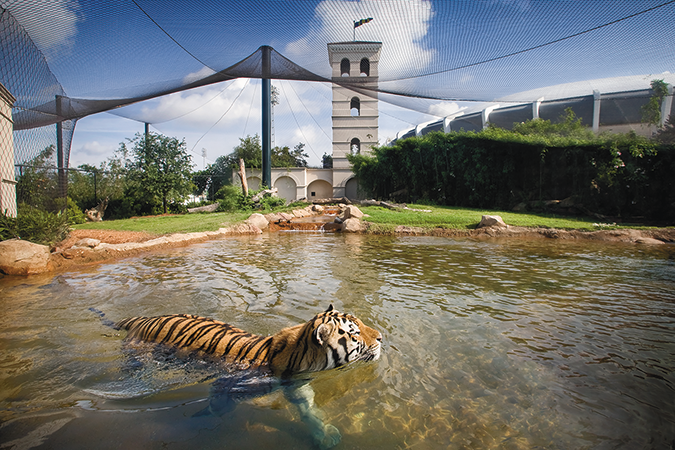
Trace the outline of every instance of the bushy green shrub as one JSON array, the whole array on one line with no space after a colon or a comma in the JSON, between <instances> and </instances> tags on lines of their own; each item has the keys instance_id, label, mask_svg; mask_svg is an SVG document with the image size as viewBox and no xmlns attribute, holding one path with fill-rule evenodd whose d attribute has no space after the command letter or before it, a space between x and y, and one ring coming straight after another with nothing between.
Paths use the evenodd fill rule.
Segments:
<instances>
[{"instance_id":1,"label":"bushy green shrub","mask_svg":"<svg viewBox=\"0 0 675 450\"><path fill-rule=\"evenodd\" d=\"M215 198L219 203L218 212L233 212L238 210L240 203L243 198L243 195L240 187L229 185L224 185L217 191Z\"/></svg>"},{"instance_id":2,"label":"bushy green shrub","mask_svg":"<svg viewBox=\"0 0 675 450\"><path fill-rule=\"evenodd\" d=\"M72 225L77 224L81 224L86 222L86 216L85 214L71 197L67 197L67 217L68 223Z\"/></svg>"},{"instance_id":3,"label":"bushy green shrub","mask_svg":"<svg viewBox=\"0 0 675 450\"><path fill-rule=\"evenodd\" d=\"M675 171L675 146L661 144L632 134L596 136L583 128L577 118L569 116L562 125L536 120L515 127L513 131L491 127L480 132L431 133L424 136L401 140L390 146L373 148L372 155L348 155L360 185L381 199L387 199L396 192L399 200L464 207L509 209L522 202L557 200L575 197L586 210L607 215L625 217L642 217L655 220L675 220L675 183L672 176Z\"/></svg>"},{"instance_id":4,"label":"bushy green shrub","mask_svg":"<svg viewBox=\"0 0 675 450\"><path fill-rule=\"evenodd\" d=\"M259 209L263 211L271 211L278 208L285 206L286 202L285 198L279 197L274 197L270 195L264 195L259 204Z\"/></svg>"},{"instance_id":5,"label":"bushy green shrub","mask_svg":"<svg viewBox=\"0 0 675 450\"><path fill-rule=\"evenodd\" d=\"M51 245L59 242L67 237L69 230L68 220L65 214L60 212L56 213L47 212L25 204L20 204L18 210L17 218L13 218L5 215L4 213L0 214L0 240L4 240L17 238L44 245Z\"/></svg>"}]
</instances>

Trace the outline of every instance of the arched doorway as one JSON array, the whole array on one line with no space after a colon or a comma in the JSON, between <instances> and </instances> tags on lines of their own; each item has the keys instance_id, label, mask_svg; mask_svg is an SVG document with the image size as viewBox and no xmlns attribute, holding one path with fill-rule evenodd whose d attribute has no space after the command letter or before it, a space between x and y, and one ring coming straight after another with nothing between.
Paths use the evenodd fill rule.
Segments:
<instances>
[{"instance_id":1,"label":"arched doorway","mask_svg":"<svg viewBox=\"0 0 675 450\"><path fill-rule=\"evenodd\" d=\"M259 190L261 185L261 179L257 177L253 176L251 177L247 177L248 190L252 191Z\"/></svg>"},{"instance_id":2,"label":"arched doorway","mask_svg":"<svg viewBox=\"0 0 675 450\"><path fill-rule=\"evenodd\" d=\"M360 194L358 183L357 179L353 177L348 180L345 186L345 196L350 199L355 200L359 200L363 198Z\"/></svg>"},{"instance_id":3,"label":"arched doorway","mask_svg":"<svg viewBox=\"0 0 675 450\"><path fill-rule=\"evenodd\" d=\"M311 201L316 199L331 198L333 197L333 190L332 185L328 182L324 180L315 180L308 185L307 190L307 200Z\"/></svg>"},{"instance_id":4,"label":"arched doorway","mask_svg":"<svg viewBox=\"0 0 675 450\"><path fill-rule=\"evenodd\" d=\"M278 196L284 198L288 203L296 200L297 190L297 185L295 181L291 178L286 176L282 176L275 181L274 187L278 189Z\"/></svg>"}]
</instances>

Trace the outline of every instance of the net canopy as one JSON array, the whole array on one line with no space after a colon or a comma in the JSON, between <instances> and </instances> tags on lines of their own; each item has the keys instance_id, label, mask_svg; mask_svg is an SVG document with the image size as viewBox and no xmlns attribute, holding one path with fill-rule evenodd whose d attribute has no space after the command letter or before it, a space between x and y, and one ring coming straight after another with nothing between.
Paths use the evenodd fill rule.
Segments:
<instances>
[{"instance_id":1,"label":"net canopy","mask_svg":"<svg viewBox=\"0 0 675 450\"><path fill-rule=\"evenodd\" d=\"M672 82L675 63L671 42L675 42L675 0L571 0L567 1L507 0L360 0L356 1L170 0L0 0L0 81L17 99L13 109L15 130L28 130L70 120L70 130L77 119L108 110L147 123L161 122L187 113L190 105L177 106L169 116L158 117L151 108L119 108L169 94L225 82L235 87L233 80L265 78L342 84L349 87L349 80L332 80L326 44L356 40L382 42L377 91L365 92L384 101L441 118L458 108L477 107L500 99L501 104L533 101L543 96L564 98L574 96L579 88L609 92L616 91L616 79L629 80L618 89L648 89L650 80L657 78ZM268 46L272 48L270 70L263 70L262 53ZM317 94L314 88L295 93L310 103ZM355 28L355 20L373 18ZM552 92L547 86L559 86Z\"/></svg>"}]
</instances>

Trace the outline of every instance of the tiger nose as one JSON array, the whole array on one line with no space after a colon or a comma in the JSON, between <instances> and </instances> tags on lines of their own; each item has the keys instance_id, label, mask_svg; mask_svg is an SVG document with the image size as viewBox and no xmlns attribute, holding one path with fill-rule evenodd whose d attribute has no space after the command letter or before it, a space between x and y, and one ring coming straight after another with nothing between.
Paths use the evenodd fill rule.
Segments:
<instances>
[{"instance_id":1,"label":"tiger nose","mask_svg":"<svg viewBox=\"0 0 675 450\"><path fill-rule=\"evenodd\" d=\"M376 338L377 341L382 342L382 335L379 331L378 334Z\"/></svg>"}]
</instances>

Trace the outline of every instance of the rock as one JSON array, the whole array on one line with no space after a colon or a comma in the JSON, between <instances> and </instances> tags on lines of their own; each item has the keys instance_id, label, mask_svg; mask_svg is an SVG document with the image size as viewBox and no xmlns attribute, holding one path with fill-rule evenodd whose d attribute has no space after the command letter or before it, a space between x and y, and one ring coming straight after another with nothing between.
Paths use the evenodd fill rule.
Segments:
<instances>
[{"instance_id":1,"label":"rock","mask_svg":"<svg viewBox=\"0 0 675 450\"><path fill-rule=\"evenodd\" d=\"M497 215L483 215L481 221L478 225L477 228L491 227L508 228L508 225L504 223L503 219Z\"/></svg>"},{"instance_id":2,"label":"rock","mask_svg":"<svg viewBox=\"0 0 675 450\"><path fill-rule=\"evenodd\" d=\"M657 239L646 237L642 237L635 240L635 243L640 244L653 245L657 245L664 244L664 242Z\"/></svg>"},{"instance_id":3,"label":"rock","mask_svg":"<svg viewBox=\"0 0 675 450\"><path fill-rule=\"evenodd\" d=\"M100 240L91 238L85 238L87 239L82 239L78 241L75 245L75 247L83 247L94 248L100 244L101 242Z\"/></svg>"},{"instance_id":4,"label":"rock","mask_svg":"<svg viewBox=\"0 0 675 450\"><path fill-rule=\"evenodd\" d=\"M258 213L253 213L245 222L255 226L262 230L264 230L268 228L269 227L269 223L267 218L263 215Z\"/></svg>"},{"instance_id":5,"label":"rock","mask_svg":"<svg viewBox=\"0 0 675 450\"><path fill-rule=\"evenodd\" d=\"M265 219L268 221L268 225L270 223L277 223L282 220L280 214L276 213L269 213L264 215Z\"/></svg>"},{"instance_id":6,"label":"rock","mask_svg":"<svg viewBox=\"0 0 675 450\"><path fill-rule=\"evenodd\" d=\"M423 228L419 227L413 227L401 225L400 225L395 228L395 233L402 235L415 236L419 235L423 235L425 234L425 230Z\"/></svg>"},{"instance_id":7,"label":"rock","mask_svg":"<svg viewBox=\"0 0 675 450\"><path fill-rule=\"evenodd\" d=\"M14 239L0 242L0 271L8 275L27 275L43 273L51 270L50 265L50 254L49 247L17 239Z\"/></svg>"},{"instance_id":8,"label":"rock","mask_svg":"<svg viewBox=\"0 0 675 450\"><path fill-rule=\"evenodd\" d=\"M285 213L281 212L283 213L279 213L280 220L288 222L289 221L295 217L291 214Z\"/></svg>"},{"instance_id":9,"label":"rock","mask_svg":"<svg viewBox=\"0 0 675 450\"><path fill-rule=\"evenodd\" d=\"M357 233L365 231L366 227L364 223L360 219L352 217L345 220L342 225L342 231L345 232Z\"/></svg>"},{"instance_id":10,"label":"rock","mask_svg":"<svg viewBox=\"0 0 675 450\"><path fill-rule=\"evenodd\" d=\"M359 208L353 205L350 205L345 207L343 215L343 217L341 217L345 220L351 218L355 218L359 219L363 217L364 215L360 210Z\"/></svg>"},{"instance_id":11,"label":"rock","mask_svg":"<svg viewBox=\"0 0 675 450\"><path fill-rule=\"evenodd\" d=\"M194 208L190 208L188 209L188 213L193 213L210 212L214 212L218 209L219 205L218 201L216 203L209 205Z\"/></svg>"},{"instance_id":12,"label":"rock","mask_svg":"<svg viewBox=\"0 0 675 450\"><path fill-rule=\"evenodd\" d=\"M218 231L219 234L232 235L262 234L262 230L256 226L249 223L243 223L225 228L220 228Z\"/></svg>"},{"instance_id":13,"label":"rock","mask_svg":"<svg viewBox=\"0 0 675 450\"><path fill-rule=\"evenodd\" d=\"M307 211L307 209L301 209L297 210L293 210L292 212L295 217L299 217L299 218L303 217L307 217L312 215L311 212Z\"/></svg>"},{"instance_id":14,"label":"rock","mask_svg":"<svg viewBox=\"0 0 675 450\"><path fill-rule=\"evenodd\" d=\"M312 205L312 211L313 211L317 213L323 213L325 209L322 205Z\"/></svg>"}]
</instances>

